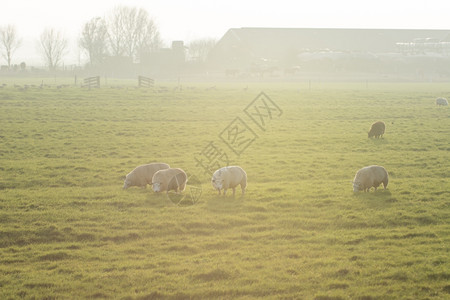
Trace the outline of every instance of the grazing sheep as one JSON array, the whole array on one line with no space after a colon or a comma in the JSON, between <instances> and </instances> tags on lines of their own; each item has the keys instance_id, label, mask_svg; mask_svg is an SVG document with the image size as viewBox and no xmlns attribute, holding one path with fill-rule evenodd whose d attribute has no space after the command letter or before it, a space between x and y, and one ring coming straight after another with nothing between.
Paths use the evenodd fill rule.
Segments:
<instances>
[{"instance_id":1,"label":"grazing sheep","mask_svg":"<svg viewBox=\"0 0 450 300\"><path fill-rule=\"evenodd\" d=\"M444 106L448 106L448 102L446 98L445 98L440 97L436 99L436 105Z\"/></svg>"},{"instance_id":2,"label":"grazing sheep","mask_svg":"<svg viewBox=\"0 0 450 300\"><path fill-rule=\"evenodd\" d=\"M373 137L377 138L382 137L385 131L385 123L381 121L377 121L371 125L370 131L368 133L368 138L372 138Z\"/></svg>"},{"instance_id":3,"label":"grazing sheep","mask_svg":"<svg viewBox=\"0 0 450 300\"><path fill-rule=\"evenodd\" d=\"M159 170L171 168L168 164L164 163L151 163L136 167L134 170L127 174L125 179L123 189L126 189L132 186L138 186L146 189L146 185L152 183L152 178L155 172L159 171Z\"/></svg>"},{"instance_id":4,"label":"grazing sheep","mask_svg":"<svg viewBox=\"0 0 450 300\"><path fill-rule=\"evenodd\" d=\"M166 191L167 194L171 189L178 193L179 192L184 191L186 184L187 180L187 176L185 172L181 169L177 168L170 168L168 169L160 170L156 172L153 176L152 180L153 190L156 192L161 192Z\"/></svg>"},{"instance_id":5,"label":"grazing sheep","mask_svg":"<svg viewBox=\"0 0 450 300\"><path fill-rule=\"evenodd\" d=\"M242 190L242 195L246 194L245 193L245 189L247 185L247 175L245 171L241 167L237 166L229 166L227 167L223 167L215 171L212 177L211 181L214 188L218 190L219 196L222 188L224 190L223 195L226 195L227 188L232 188L233 192L233 196L235 196L235 190L236 186L240 185Z\"/></svg>"},{"instance_id":6,"label":"grazing sheep","mask_svg":"<svg viewBox=\"0 0 450 300\"><path fill-rule=\"evenodd\" d=\"M362 191L369 191L371 187L374 187L376 192L378 186L383 182L384 189L386 189L388 182L388 174L385 168L381 166L374 165L368 166L358 170L354 178L353 183L353 192Z\"/></svg>"}]
</instances>

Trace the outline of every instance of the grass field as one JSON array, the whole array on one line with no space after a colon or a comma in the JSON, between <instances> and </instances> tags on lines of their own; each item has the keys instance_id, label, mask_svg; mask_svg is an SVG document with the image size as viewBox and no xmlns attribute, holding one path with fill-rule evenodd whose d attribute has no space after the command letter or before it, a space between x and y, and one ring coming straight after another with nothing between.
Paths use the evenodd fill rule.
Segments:
<instances>
[{"instance_id":1,"label":"grass field","mask_svg":"<svg viewBox=\"0 0 450 300\"><path fill-rule=\"evenodd\" d=\"M181 91L168 84L160 84L152 90L129 87L89 90L72 87L58 89L54 86L22 90L9 85L0 90L0 299L82 299L86 298L141 299L379 299L450 299L450 108L435 106L434 99L439 96L450 97L450 86L442 83L371 83L313 84L310 89L307 83L199 84L184 84ZM124 176L139 164L162 161L183 169L200 180L202 193L195 205L175 205L165 194L154 194L150 188L122 190ZM211 144L227 156L229 164L242 166L248 174L248 187L245 197L217 196L210 183L210 178L197 160L210 158L206 153ZM383 165L391 175L388 190L353 194L351 182L357 169L372 164ZM279 107L260 129L244 111L262 90ZM234 145L228 138L235 120L245 123L255 134ZM381 119L388 125L383 139L367 139L370 123ZM228 145L240 147L239 156Z\"/></svg>"}]
</instances>

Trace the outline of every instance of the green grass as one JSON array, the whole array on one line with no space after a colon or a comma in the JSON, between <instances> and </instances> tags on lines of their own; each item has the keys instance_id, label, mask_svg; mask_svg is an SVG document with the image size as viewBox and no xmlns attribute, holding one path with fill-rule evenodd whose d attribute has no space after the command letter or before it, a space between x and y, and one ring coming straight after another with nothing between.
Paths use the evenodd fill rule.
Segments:
<instances>
[{"instance_id":1,"label":"green grass","mask_svg":"<svg viewBox=\"0 0 450 300\"><path fill-rule=\"evenodd\" d=\"M424 83L367 84L363 83L319 84L270 83L237 84L184 84L182 92L169 84L157 86L154 91L129 87L114 89L107 86L91 91L74 87L19 90L10 85L0 91L0 299L53 299L84 298L151 299L237 299L241 298L306 299L446 299L450 296L450 205L450 109L434 104L435 97L450 95L448 84ZM161 160L195 175L202 181L202 196L194 206L175 206L165 195L154 194L150 188L121 190L124 176L137 165ZM248 173L248 188L245 197L219 197L195 159L210 141L227 153L231 164L242 166ZM359 168L372 164L384 165L390 174L389 190L354 194L351 181ZM241 117L259 136L239 157L220 140L219 135L237 117ZM242 110L263 90L283 110L283 114L267 122L266 132L257 128ZM384 139L367 139L370 123L381 119L388 125Z\"/></svg>"}]
</instances>

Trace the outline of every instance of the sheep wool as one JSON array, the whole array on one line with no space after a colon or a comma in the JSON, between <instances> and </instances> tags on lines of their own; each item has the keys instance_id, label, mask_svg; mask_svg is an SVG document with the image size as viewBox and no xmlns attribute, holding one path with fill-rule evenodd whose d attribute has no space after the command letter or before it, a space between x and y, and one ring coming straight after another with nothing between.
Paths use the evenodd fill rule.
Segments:
<instances>
[{"instance_id":1,"label":"sheep wool","mask_svg":"<svg viewBox=\"0 0 450 300\"><path fill-rule=\"evenodd\" d=\"M446 98L445 98L440 97L436 99L436 105L443 106L448 106L448 102Z\"/></svg>"},{"instance_id":2,"label":"sheep wool","mask_svg":"<svg viewBox=\"0 0 450 300\"><path fill-rule=\"evenodd\" d=\"M244 195L247 184L247 175L245 171L241 167L237 166L229 166L227 167L223 167L215 171L212 177L211 182L213 187L217 190L220 196L222 188L223 190L223 195L226 195L227 188L232 188L233 192L233 197L235 194L235 190L236 186L240 185L242 190L242 195Z\"/></svg>"},{"instance_id":3,"label":"sheep wool","mask_svg":"<svg viewBox=\"0 0 450 300\"><path fill-rule=\"evenodd\" d=\"M385 123L381 121L377 121L371 125L370 131L368 133L368 137L370 138L374 137L377 138L382 137L385 132Z\"/></svg>"},{"instance_id":4,"label":"sheep wool","mask_svg":"<svg viewBox=\"0 0 450 300\"><path fill-rule=\"evenodd\" d=\"M154 173L160 170L170 168L169 164L163 163L151 163L149 164L141 165L137 167L128 174L127 174L124 182L123 189L126 189L132 186L136 186L140 187L145 188L147 184L151 184Z\"/></svg>"},{"instance_id":5,"label":"sheep wool","mask_svg":"<svg viewBox=\"0 0 450 300\"><path fill-rule=\"evenodd\" d=\"M173 189L176 193L184 191L186 186L187 180L187 176L184 170L177 168L170 168L168 169L160 170L156 172L153 176L152 181L153 190L156 192L161 192L166 191L166 194Z\"/></svg>"},{"instance_id":6,"label":"sheep wool","mask_svg":"<svg viewBox=\"0 0 450 300\"><path fill-rule=\"evenodd\" d=\"M373 166L368 166L358 170L354 178L353 183L353 192L364 191L369 191L373 186L376 192L378 186L383 183L384 189L386 189L389 180L388 177L388 173L384 167L375 165L371 165Z\"/></svg>"}]
</instances>

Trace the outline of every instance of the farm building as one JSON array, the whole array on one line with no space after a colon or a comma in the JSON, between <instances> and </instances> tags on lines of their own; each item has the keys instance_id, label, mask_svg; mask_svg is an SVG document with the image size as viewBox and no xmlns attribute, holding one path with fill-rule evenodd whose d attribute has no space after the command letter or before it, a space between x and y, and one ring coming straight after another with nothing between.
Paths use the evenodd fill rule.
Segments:
<instances>
[{"instance_id":1,"label":"farm building","mask_svg":"<svg viewBox=\"0 0 450 300\"><path fill-rule=\"evenodd\" d=\"M162 48L157 50L153 52L143 53L141 56L141 68L151 73L162 73L173 72L177 71L183 67L185 63L186 48L183 41L173 41L171 48Z\"/></svg>"},{"instance_id":2,"label":"farm building","mask_svg":"<svg viewBox=\"0 0 450 300\"><path fill-rule=\"evenodd\" d=\"M450 30L420 30L398 29L348 29L304 28L234 28L228 30L210 53L208 60L211 69L232 72L243 72L281 70L294 72L298 70L339 71L394 72L449 72L450 66Z\"/></svg>"}]
</instances>

